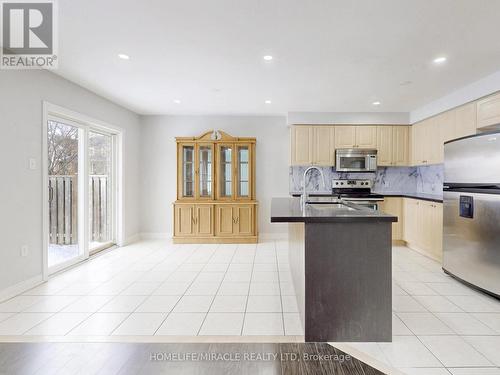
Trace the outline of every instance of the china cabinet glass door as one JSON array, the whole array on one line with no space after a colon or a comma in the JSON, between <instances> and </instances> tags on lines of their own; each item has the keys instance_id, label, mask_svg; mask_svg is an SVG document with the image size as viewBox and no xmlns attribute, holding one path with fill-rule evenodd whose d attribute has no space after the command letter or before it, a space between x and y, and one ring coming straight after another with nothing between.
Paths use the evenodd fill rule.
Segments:
<instances>
[{"instance_id":1,"label":"china cabinet glass door","mask_svg":"<svg viewBox=\"0 0 500 375\"><path fill-rule=\"evenodd\" d=\"M197 161L198 165L197 174L198 180L197 184L198 188L198 194L197 194L199 198L213 198L213 145L209 144L199 144L197 153L198 157Z\"/></svg>"},{"instance_id":2,"label":"china cabinet glass door","mask_svg":"<svg viewBox=\"0 0 500 375\"><path fill-rule=\"evenodd\" d=\"M240 198L250 198L252 194L251 193L251 164L250 145L237 145L236 147L237 153L236 157L237 161L237 196Z\"/></svg>"},{"instance_id":3,"label":"china cabinet glass door","mask_svg":"<svg viewBox=\"0 0 500 375\"><path fill-rule=\"evenodd\" d=\"M232 174L233 166L233 145L219 145L219 152L218 191L218 197L223 198L230 199L233 195L233 172Z\"/></svg>"},{"instance_id":4,"label":"china cabinet glass door","mask_svg":"<svg viewBox=\"0 0 500 375\"><path fill-rule=\"evenodd\" d=\"M182 197L194 197L194 176L195 158L194 145L183 145L181 150L182 154Z\"/></svg>"}]
</instances>

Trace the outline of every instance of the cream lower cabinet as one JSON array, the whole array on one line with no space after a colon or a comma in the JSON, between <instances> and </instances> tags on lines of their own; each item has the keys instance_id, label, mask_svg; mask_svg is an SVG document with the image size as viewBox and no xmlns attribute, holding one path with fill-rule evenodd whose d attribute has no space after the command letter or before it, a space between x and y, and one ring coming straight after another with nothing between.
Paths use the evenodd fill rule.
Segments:
<instances>
[{"instance_id":1,"label":"cream lower cabinet","mask_svg":"<svg viewBox=\"0 0 500 375\"><path fill-rule=\"evenodd\" d=\"M407 242L408 246L441 262L442 256L443 208L441 203L439 203L409 198L403 198L403 211L404 223L403 240Z\"/></svg>"},{"instance_id":2,"label":"cream lower cabinet","mask_svg":"<svg viewBox=\"0 0 500 375\"><path fill-rule=\"evenodd\" d=\"M226 204L212 204L212 203L200 204L174 203L174 226L174 243L181 243L252 243L257 241L257 231L255 225L255 221L257 210L257 204L230 203Z\"/></svg>"},{"instance_id":3,"label":"cream lower cabinet","mask_svg":"<svg viewBox=\"0 0 500 375\"><path fill-rule=\"evenodd\" d=\"M192 204L175 204L174 212L175 218L174 222L175 226L174 230L175 236L182 236L186 237L195 236L213 236L214 232L213 219L213 205L205 204L200 205Z\"/></svg>"},{"instance_id":4,"label":"cream lower cabinet","mask_svg":"<svg viewBox=\"0 0 500 375\"><path fill-rule=\"evenodd\" d=\"M379 210L385 213L397 216L398 221L392 224L392 241L402 241L403 237L403 198L399 197L385 197L383 202L380 205Z\"/></svg>"},{"instance_id":5,"label":"cream lower cabinet","mask_svg":"<svg viewBox=\"0 0 500 375\"><path fill-rule=\"evenodd\" d=\"M251 238L256 236L256 229L254 226L256 211L256 205L250 204L223 204L215 206L215 216L216 220L215 225L215 232L218 237L233 237L237 238L246 237Z\"/></svg>"}]
</instances>

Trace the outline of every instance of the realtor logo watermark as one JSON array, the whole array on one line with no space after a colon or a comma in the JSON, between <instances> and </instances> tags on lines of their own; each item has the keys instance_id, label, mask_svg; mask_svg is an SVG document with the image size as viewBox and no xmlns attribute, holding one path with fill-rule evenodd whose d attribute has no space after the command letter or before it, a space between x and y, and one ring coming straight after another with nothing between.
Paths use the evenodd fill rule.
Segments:
<instances>
[{"instance_id":1,"label":"realtor logo watermark","mask_svg":"<svg viewBox=\"0 0 500 375\"><path fill-rule=\"evenodd\" d=\"M32 0L31 2L9 1L1 1L1 41L2 41L0 69L56 69L58 64L55 3L49 0L41 1Z\"/></svg>"}]
</instances>

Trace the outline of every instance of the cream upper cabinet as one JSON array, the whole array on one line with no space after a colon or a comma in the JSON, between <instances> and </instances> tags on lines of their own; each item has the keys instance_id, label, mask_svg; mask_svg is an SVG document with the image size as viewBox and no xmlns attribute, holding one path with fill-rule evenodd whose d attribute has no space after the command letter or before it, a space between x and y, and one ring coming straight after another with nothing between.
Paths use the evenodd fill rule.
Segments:
<instances>
[{"instance_id":1,"label":"cream upper cabinet","mask_svg":"<svg viewBox=\"0 0 500 375\"><path fill-rule=\"evenodd\" d=\"M293 126L291 130L291 165L309 165L332 166L335 164L335 127L331 126Z\"/></svg>"},{"instance_id":2,"label":"cream upper cabinet","mask_svg":"<svg viewBox=\"0 0 500 375\"><path fill-rule=\"evenodd\" d=\"M410 126L402 126L382 125L378 126L370 125L339 125L335 126L317 125L296 125L291 127L290 149L291 153L291 165L298 166L304 165L335 166L335 149L346 148L378 149L378 164L382 166L396 165L401 166L409 164L409 148Z\"/></svg>"},{"instance_id":3,"label":"cream upper cabinet","mask_svg":"<svg viewBox=\"0 0 500 375\"><path fill-rule=\"evenodd\" d=\"M335 148L368 148L375 149L377 146L377 126L371 126L361 125L351 126L344 125L340 126L335 126Z\"/></svg>"},{"instance_id":4,"label":"cream upper cabinet","mask_svg":"<svg viewBox=\"0 0 500 375\"><path fill-rule=\"evenodd\" d=\"M475 134L477 126L476 125L477 121L476 116L476 103L474 102L462 106L455 109L455 122L456 120L455 128L456 132L454 137L457 138L467 136Z\"/></svg>"},{"instance_id":5,"label":"cream upper cabinet","mask_svg":"<svg viewBox=\"0 0 500 375\"><path fill-rule=\"evenodd\" d=\"M397 166L407 166L409 163L409 149L410 139L409 135L410 131L409 126L392 126L392 165Z\"/></svg>"},{"instance_id":6,"label":"cream upper cabinet","mask_svg":"<svg viewBox=\"0 0 500 375\"><path fill-rule=\"evenodd\" d=\"M355 126L356 134L356 139L355 148L367 148L376 149L377 145L377 126Z\"/></svg>"},{"instance_id":7,"label":"cream upper cabinet","mask_svg":"<svg viewBox=\"0 0 500 375\"><path fill-rule=\"evenodd\" d=\"M442 163L443 159L443 136L437 118L430 118L415 124L412 127L412 165L425 165Z\"/></svg>"},{"instance_id":8,"label":"cream upper cabinet","mask_svg":"<svg viewBox=\"0 0 500 375\"><path fill-rule=\"evenodd\" d=\"M354 148L356 144L356 126L335 126L335 148Z\"/></svg>"},{"instance_id":9,"label":"cream upper cabinet","mask_svg":"<svg viewBox=\"0 0 500 375\"><path fill-rule=\"evenodd\" d=\"M454 109L453 109L417 123L412 126L412 164L416 165L439 164L444 162L444 143L448 141L476 133L476 103L470 103Z\"/></svg>"},{"instance_id":10,"label":"cream upper cabinet","mask_svg":"<svg viewBox=\"0 0 500 375\"><path fill-rule=\"evenodd\" d=\"M434 117L429 124L427 130L426 135L426 139L428 143L428 151L427 164L436 164L443 163L444 159L444 145L442 129L439 124Z\"/></svg>"},{"instance_id":11,"label":"cream upper cabinet","mask_svg":"<svg viewBox=\"0 0 500 375\"><path fill-rule=\"evenodd\" d=\"M335 163L335 128L332 126L315 126L313 130L313 164L323 166L333 166Z\"/></svg>"},{"instance_id":12,"label":"cream upper cabinet","mask_svg":"<svg viewBox=\"0 0 500 375\"><path fill-rule=\"evenodd\" d=\"M474 103L467 104L436 116L437 122L441 132L443 143L455 139L466 136L476 134L476 104Z\"/></svg>"},{"instance_id":13,"label":"cream upper cabinet","mask_svg":"<svg viewBox=\"0 0 500 375\"><path fill-rule=\"evenodd\" d=\"M393 126L378 126L377 133L377 164L380 166L389 166L393 165Z\"/></svg>"},{"instance_id":14,"label":"cream upper cabinet","mask_svg":"<svg viewBox=\"0 0 500 375\"><path fill-rule=\"evenodd\" d=\"M412 133L412 165L418 165L425 164L424 155L426 151L425 148L427 147L424 143L425 134L426 130L426 121L424 121L414 124L411 129Z\"/></svg>"},{"instance_id":15,"label":"cream upper cabinet","mask_svg":"<svg viewBox=\"0 0 500 375\"><path fill-rule=\"evenodd\" d=\"M487 97L477 102L477 128L481 128L489 126L496 125L500 124L500 93Z\"/></svg>"},{"instance_id":16,"label":"cream upper cabinet","mask_svg":"<svg viewBox=\"0 0 500 375\"><path fill-rule=\"evenodd\" d=\"M379 166L405 166L409 164L409 126L377 126L377 151L378 149L377 161Z\"/></svg>"},{"instance_id":17,"label":"cream upper cabinet","mask_svg":"<svg viewBox=\"0 0 500 375\"><path fill-rule=\"evenodd\" d=\"M436 116L435 120L436 124L440 129L441 135L441 139L443 143L449 140L456 138L457 131L456 130L456 123L455 118L456 113L452 110L453 111L448 111Z\"/></svg>"},{"instance_id":18,"label":"cream upper cabinet","mask_svg":"<svg viewBox=\"0 0 500 375\"><path fill-rule=\"evenodd\" d=\"M293 126L291 129L291 165L307 165L312 164L313 160L313 126Z\"/></svg>"}]
</instances>

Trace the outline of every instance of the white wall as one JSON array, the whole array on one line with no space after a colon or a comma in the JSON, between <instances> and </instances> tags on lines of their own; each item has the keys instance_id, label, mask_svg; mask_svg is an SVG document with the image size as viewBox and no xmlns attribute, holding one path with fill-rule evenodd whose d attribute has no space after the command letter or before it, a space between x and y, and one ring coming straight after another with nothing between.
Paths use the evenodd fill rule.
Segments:
<instances>
[{"instance_id":1,"label":"white wall","mask_svg":"<svg viewBox=\"0 0 500 375\"><path fill-rule=\"evenodd\" d=\"M410 112L410 122L411 124L433 116L466 103L476 100L500 90L500 71L499 71L461 88L453 92Z\"/></svg>"},{"instance_id":2,"label":"white wall","mask_svg":"<svg viewBox=\"0 0 500 375\"><path fill-rule=\"evenodd\" d=\"M130 238L138 233L138 184L139 120L137 115L81 87L47 71L35 70L31 71L0 71L0 160L1 170L0 201L0 291L41 275L42 271L42 186L41 158L42 148L42 101L47 101L94 118L125 129L124 148L124 238ZM28 170L28 158L35 158L39 167L35 170ZM29 245L29 254L26 258L19 255L21 245Z\"/></svg>"},{"instance_id":3,"label":"white wall","mask_svg":"<svg viewBox=\"0 0 500 375\"><path fill-rule=\"evenodd\" d=\"M383 124L404 125L409 123L409 113L405 112L288 112L287 121L289 125L298 124Z\"/></svg>"},{"instance_id":4,"label":"white wall","mask_svg":"<svg viewBox=\"0 0 500 375\"><path fill-rule=\"evenodd\" d=\"M256 195L259 202L259 229L262 234L281 232L285 232L287 227L282 224L270 224L270 202L272 197L288 196L289 132L285 117L231 116L143 116L142 120L141 143L141 192L141 233L167 234L171 235L173 231L173 213L172 204L176 199L176 151L175 136L197 136L209 130L214 129L222 130L234 136L241 136L256 137L257 141L256 152Z\"/></svg>"}]
</instances>

